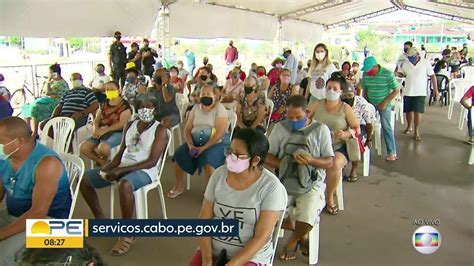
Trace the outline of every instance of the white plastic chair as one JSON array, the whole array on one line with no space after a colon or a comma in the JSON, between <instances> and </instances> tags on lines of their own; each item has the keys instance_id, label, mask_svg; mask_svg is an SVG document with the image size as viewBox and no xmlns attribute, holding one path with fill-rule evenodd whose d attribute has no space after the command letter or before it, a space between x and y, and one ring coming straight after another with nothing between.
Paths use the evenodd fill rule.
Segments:
<instances>
[{"instance_id":1,"label":"white plastic chair","mask_svg":"<svg viewBox=\"0 0 474 266\"><path fill-rule=\"evenodd\" d=\"M365 151L362 157L363 161L363 176L365 177L369 176L370 169L371 151L366 146Z\"/></svg>"},{"instance_id":2,"label":"white plastic chair","mask_svg":"<svg viewBox=\"0 0 474 266\"><path fill-rule=\"evenodd\" d=\"M266 106L266 110L268 114L267 120L265 124L266 124L266 131L268 134L270 124L270 120L271 114L273 110L274 106L274 102L270 99L266 98L265 104Z\"/></svg>"},{"instance_id":3,"label":"white plastic chair","mask_svg":"<svg viewBox=\"0 0 474 266\"><path fill-rule=\"evenodd\" d=\"M79 192L79 187L85 170L85 166L83 160L78 156L72 154L64 153L60 153L60 157L66 169L70 185L71 196L72 200L68 218L70 219L72 218L76 203Z\"/></svg>"},{"instance_id":4,"label":"white plastic chair","mask_svg":"<svg viewBox=\"0 0 474 266\"><path fill-rule=\"evenodd\" d=\"M374 146L377 152L377 155L380 156L382 155L382 140L381 142L382 135L381 131L382 131L381 123L379 122L374 122L376 123L373 123L374 135L375 145Z\"/></svg>"},{"instance_id":5,"label":"white plastic chair","mask_svg":"<svg viewBox=\"0 0 474 266\"><path fill-rule=\"evenodd\" d=\"M230 110L228 110L230 126L230 140L232 140L233 131L234 131L237 121L237 117L236 113ZM191 189L191 176L188 172L186 175L187 183L186 187L188 191L189 190Z\"/></svg>"},{"instance_id":6,"label":"white plastic chair","mask_svg":"<svg viewBox=\"0 0 474 266\"><path fill-rule=\"evenodd\" d=\"M280 231L284 229L281 229L281 228L283 221L284 220L286 211L282 211L279 219L273 232L272 237L272 245L274 252L270 262L270 265L273 265L273 263L275 256L277 248L278 240L281 234ZM289 205L288 204L288 197L285 189L285 194L281 196L285 197L284 198L285 206Z\"/></svg>"},{"instance_id":7,"label":"white plastic chair","mask_svg":"<svg viewBox=\"0 0 474 266\"><path fill-rule=\"evenodd\" d=\"M343 177L341 173L340 181L338 185L337 186L336 191L337 205L339 210L344 210L343 190Z\"/></svg>"},{"instance_id":8,"label":"white plastic chair","mask_svg":"<svg viewBox=\"0 0 474 266\"><path fill-rule=\"evenodd\" d=\"M75 121L71 118L67 117L54 117L47 122L43 129L40 133L40 142L46 146L49 138L48 132L52 127L53 133L53 143L51 148L55 151L59 153L67 153L69 149L71 141L73 137L75 125Z\"/></svg>"},{"instance_id":9,"label":"white plastic chair","mask_svg":"<svg viewBox=\"0 0 474 266\"><path fill-rule=\"evenodd\" d=\"M467 89L465 85L466 84L465 80L461 79L457 78L459 79L452 79L451 82L451 89L454 89L454 93L450 94L452 95L450 102L448 110L448 119L451 120L452 118L453 113L454 109L454 105L456 104L460 105L460 101L464 94ZM464 109L463 107L461 110Z\"/></svg>"},{"instance_id":10,"label":"white plastic chair","mask_svg":"<svg viewBox=\"0 0 474 266\"><path fill-rule=\"evenodd\" d=\"M134 192L135 199L136 217L138 219L148 219L148 206L147 195L150 190L157 188L160 199L163 219L167 219L166 207L165 204L163 190L161 182L161 178L167 156L168 150L171 144L172 139L170 130L167 130L168 139L168 143L166 147L164 152L161 157L161 161L159 166L159 170L158 174L153 181L149 184L139 189ZM110 203L110 219L114 219L114 198L115 190L118 189L118 184L114 184L111 186Z\"/></svg>"}]
</instances>

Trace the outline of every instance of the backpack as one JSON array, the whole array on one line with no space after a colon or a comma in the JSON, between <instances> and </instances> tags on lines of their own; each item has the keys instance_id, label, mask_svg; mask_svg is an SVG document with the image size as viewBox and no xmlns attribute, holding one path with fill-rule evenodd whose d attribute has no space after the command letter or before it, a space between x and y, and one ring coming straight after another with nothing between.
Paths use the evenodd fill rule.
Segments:
<instances>
[{"instance_id":1,"label":"backpack","mask_svg":"<svg viewBox=\"0 0 474 266\"><path fill-rule=\"evenodd\" d=\"M315 121L308 127L301 130L294 130L287 121L281 121L281 125L290 133L290 137L284 147L284 154L280 162L278 176L281 182L285 187L289 195L298 196L309 192L312 188L314 183L317 179L318 175L316 169L312 166L306 165L299 165L295 160L293 154L297 151L302 151L311 154L311 150L309 146L308 135L321 124Z\"/></svg>"}]
</instances>

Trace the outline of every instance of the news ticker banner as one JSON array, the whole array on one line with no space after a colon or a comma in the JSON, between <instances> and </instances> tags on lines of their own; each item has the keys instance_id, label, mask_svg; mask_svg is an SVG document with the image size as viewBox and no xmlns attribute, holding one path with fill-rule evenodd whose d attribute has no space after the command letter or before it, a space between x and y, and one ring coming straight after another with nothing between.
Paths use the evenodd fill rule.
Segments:
<instances>
[{"instance_id":1,"label":"news ticker banner","mask_svg":"<svg viewBox=\"0 0 474 266\"><path fill-rule=\"evenodd\" d=\"M239 235L239 222L235 219L145 219L116 220L103 219L27 219L26 224L26 248L83 248L84 237L194 237L233 237Z\"/></svg>"}]
</instances>

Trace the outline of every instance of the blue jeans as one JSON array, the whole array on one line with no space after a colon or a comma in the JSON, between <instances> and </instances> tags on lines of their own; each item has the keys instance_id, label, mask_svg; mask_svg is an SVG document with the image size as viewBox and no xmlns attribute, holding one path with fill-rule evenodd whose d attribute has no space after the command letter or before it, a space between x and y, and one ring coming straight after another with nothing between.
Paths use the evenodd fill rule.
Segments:
<instances>
[{"instance_id":1,"label":"blue jeans","mask_svg":"<svg viewBox=\"0 0 474 266\"><path fill-rule=\"evenodd\" d=\"M395 155L397 154L396 147L396 143L394 133L394 129L392 129L391 122L391 114L393 107L390 103L385 109L386 110L380 110L377 105L374 105L376 109L379 113L381 118L381 122L383 138L386 144L387 152L389 156Z\"/></svg>"}]
</instances>

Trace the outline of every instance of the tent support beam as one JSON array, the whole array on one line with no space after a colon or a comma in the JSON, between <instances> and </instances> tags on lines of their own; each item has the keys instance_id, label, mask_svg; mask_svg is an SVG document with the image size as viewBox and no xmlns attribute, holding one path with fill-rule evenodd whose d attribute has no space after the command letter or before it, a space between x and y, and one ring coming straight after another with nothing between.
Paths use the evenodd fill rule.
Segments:
<instances>
[{"instance_id":1,"label":"tent support beam","mask_svg":"<svg viewBox=\"0 0 474 266\"><path fill-rule=\"evenodd\" d=\"M471 1L471 3L470 3L467 1L456 1L446 2L442 2L438 0L428 0L428 2L430 2L441 5L449 6L459 8L473 9L474 7L474 6Z\"/></svg>"},{"instance_id":2,"label":"tent support beam","mask_svg":"<svg viewBox=\"0 0 474 266\"><path fill-rule=\"evenodd\" d=\"M365 20L383 15L394 12L399 10L399 8L395 6L392 6L392 7L369 13L339 22L334 23L325 25L325 28L328 29L334 28L348 24Z\"/></svg>"},{"instance_id":3,"label":"tent support beam","mask_svg":"<svg viewBox=\"0 0 474 266\"><path fill-rule=\"evenodd\" d=\"M453 15L440 12L422 8L407 5L404 9L408 11L420 14L432 16L441 18L454 21L466 23L470 24L474 24L474 19L458 16Z\"/></svg>"},{"instance_id":4,"label":"tent support beam","mask_svg":"<svg viewBox=\"0 0 474 266\"><path fill-rule=\"evenodd\" d=\"M170 55L171 53L170 49L171 47L170 24L169 9L169 5L173 3L175 1L171 2L167 2L163 1L163 3L160 9L157 22L157 29L158 39L157 37L158 44L162 45L163 60L167 60L169 62Z\"/></svg>"},{"instance_id":5,"label":"tent support beam","mask_svg":"<svg viewBox=\"0 0 474 266\"><path fill-rule=\"evenodd\" d=\"M280 14L281 20L292 19L309 14L320 11L330 8L346 4L352 2L352 0L343 0L339 2L337 1L325 1L325 2L313 5L303 8L285 13L281 15Z\"/></svg>"}]
</instances>

